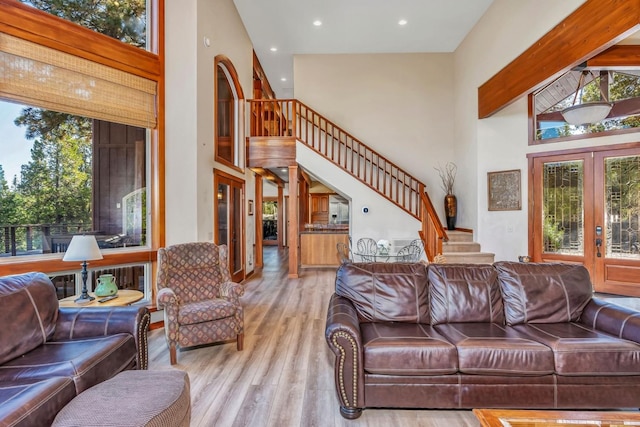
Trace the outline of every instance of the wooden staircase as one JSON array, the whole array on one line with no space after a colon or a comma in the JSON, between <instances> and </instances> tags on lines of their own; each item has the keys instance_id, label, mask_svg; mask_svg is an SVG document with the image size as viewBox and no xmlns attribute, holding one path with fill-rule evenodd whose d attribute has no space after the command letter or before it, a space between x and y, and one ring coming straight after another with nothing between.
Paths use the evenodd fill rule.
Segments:
<instances>
[{"instance_id":1,"label":"wooden staircase","mask_svg":"<svg viewBox=\"0 0 640 427\"><path fill-rule=\"evenodd\" d=\"M492 264L494 261L494 253L481 252L481 247L479 243L473 241L473 233L468 231L447 230L448 241L443 243L442 248L442 253L445 257L447 263L462 263L485 264Z\"/></svg>"},{"instance_id":2,"label":"wooden staircase","mask_svg":"<svg viewBox=\"0 0 640 427\"><path fill-rule=\"evenodd\" d=\"M424 243L427 259L431 261L438 254L443 253L443 243L448 240L447 232L439 219L422 182L323 116L296 99L256 99L249 101L251 118L249 143L247 151L248 166L252 168L258 168L278 166L296 166L295 146L297 142L301 142L354 177L409 214L421 221L421 228L418 232Z\"/></svg>"}]
</instances>

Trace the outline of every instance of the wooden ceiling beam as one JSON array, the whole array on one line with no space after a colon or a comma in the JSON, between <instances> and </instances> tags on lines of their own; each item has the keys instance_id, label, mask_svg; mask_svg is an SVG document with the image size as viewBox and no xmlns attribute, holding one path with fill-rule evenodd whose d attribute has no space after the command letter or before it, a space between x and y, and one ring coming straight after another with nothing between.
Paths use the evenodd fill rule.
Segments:
<instances>
[{"instance_id":1,"label":"wooden ceiling beam","mask_svg":"<svg viewBox=\"0 0 640 427\"><path fill-rule=\"evenodd\" d=\"M640 69L640 45L615 45L587 60L586 65L588 69L625 70L633 69L636 70Z\"/></svg>"},{"instance_id":2,"label":"wooden ceiling beam","mask_svg":"<svg viewBox=\"0 0 640 427\"><path fill-rule=\"evenodd\" d=\"M250 169L265 179L274 183L279 187L284 187L285 185L285 181L269 170L263 168L253 167Z\"/></svg>"},{"instance_id":3,"label":"wooden ceiling beam","mask_svg":"<svg viewBox=\"0 0 640 427\"><path fill-rule=\"evenodd\" d=\"M525 95L551 82L563 73L600 53L637 31L640 27L640 0L588 0L514 60L478 88L478 115L480 119L488 117Z\"/></svg>"}]
</instances>

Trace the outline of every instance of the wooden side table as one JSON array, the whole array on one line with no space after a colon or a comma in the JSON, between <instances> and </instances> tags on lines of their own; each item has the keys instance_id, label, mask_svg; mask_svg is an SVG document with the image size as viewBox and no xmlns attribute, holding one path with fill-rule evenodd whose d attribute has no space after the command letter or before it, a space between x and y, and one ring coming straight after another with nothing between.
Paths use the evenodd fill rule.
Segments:
<instances>
[{"instance_id":1,"label":"wooden side table","mask_svg":"<svg viewBox=\"0 0 640 427\"><path fill-rule=\"evenodd\" d=\"M98 302L102 297L96 297L94 293L90 293L88 294L96 298L88 304L77 304L73 301L80 296L78 295L71 296L59 300L59 307L101 307L124 306L129 305L142 299L145 295L141 292L136 290L120 290L116 293L117 297L108 301L102 303Z\"/></svg>"}]
</instances>

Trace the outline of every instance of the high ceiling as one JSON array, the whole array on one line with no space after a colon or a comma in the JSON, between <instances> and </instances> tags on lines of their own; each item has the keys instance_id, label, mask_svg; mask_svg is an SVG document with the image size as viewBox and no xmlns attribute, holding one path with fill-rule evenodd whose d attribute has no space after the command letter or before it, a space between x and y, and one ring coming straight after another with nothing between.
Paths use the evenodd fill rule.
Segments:
<instances>
[{"instance_id":1,"label":"high ceiling","mask_svg":"<svg viewBox=\"0 0 640 427\"><path fill-rule=\"evenodd\" d=\"M293 54L381 53L453 52L494 0L239 0L233 0L251 39L256 53L278 98L290 98L294 96L293 85ZM322 25L314 25L314 21L320 21ZM398 24L402 20L406 21L405 25Z\"/></svg>"}]
</instances>

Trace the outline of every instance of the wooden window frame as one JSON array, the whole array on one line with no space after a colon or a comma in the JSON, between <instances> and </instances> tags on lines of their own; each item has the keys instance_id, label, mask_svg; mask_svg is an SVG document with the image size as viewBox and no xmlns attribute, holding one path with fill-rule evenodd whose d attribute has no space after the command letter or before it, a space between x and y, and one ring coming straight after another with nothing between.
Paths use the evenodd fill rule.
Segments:
<instances>
[{"instance_id":1,"label":"wooden window frame","mask_svg":"<svg viewBox=\"0 0 640 427\"><path fill-rule=\"evenodd\" d=\"M158 248L165 245L165 232L164 205L165 197L164 174L165 151L164 147L165 129L164 110L165 106L164 97L164 0L148 0L150 33L149 46L150 51L126 44L107 36L13 0L0 0L0 31L50 48L155 81L158 88L157 102L158 106L157 127L150 130L150 180L148 187L150 191L151 231L152 247L138 248L130 248L112 253L104 254L104 259L92 262L92 267L102 267L121 264L155 262ZM61 254L27 257L11 257L0 261L0 275L18 274L36 270L51 273L73 270L73 266L63 260Z\"/></svg>"},{"instance_id":2,"label":"wooden window frame","mask_svg":"<svg viewBox=\"0 0 640 427\"><path fill-rule=\"evenodd\" d=\"M243 91L239 81L238 74L230 59L223 55L217 55L214 59L214 101L215 105L214 114L214 160L239 172L244 173L245 160L239 158L239 165L227 160L219 154L219 140L218 131L219 127L217 106L218 94L218 70L221 65L228 73L227 80L230 85L234 89L237 96L235 100L236 106L234 109L234 118L235 116L234 122L238 124L238 128L232 129L232 158L236 159L236 155L240 155L242 135L242 128L244 125L244 119L241 108L244 104L245 99Z\"/></svg>"}]
</instances>

